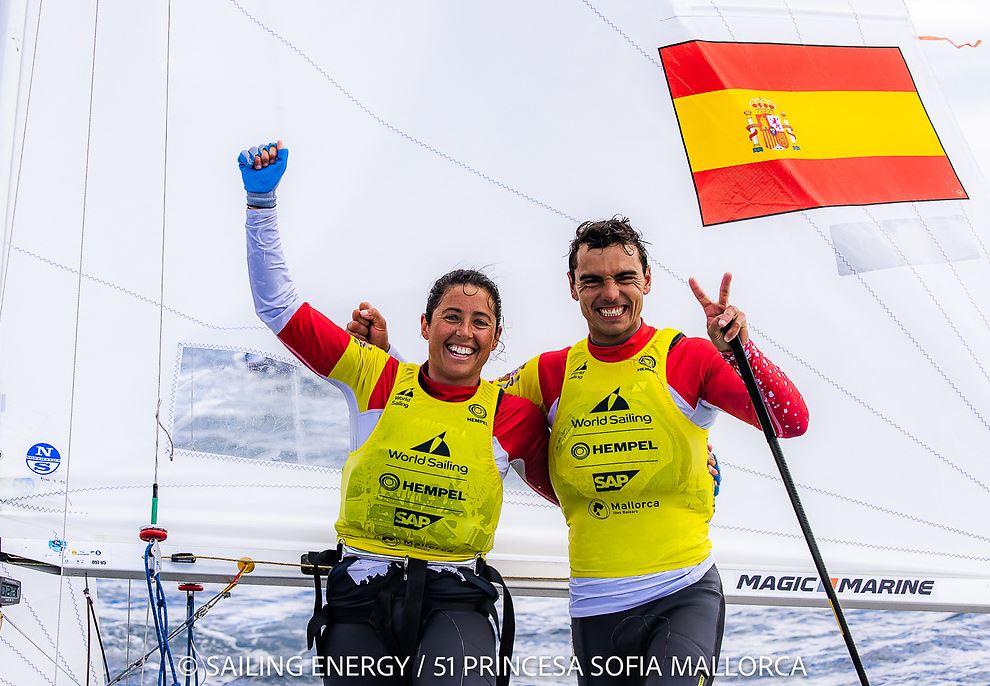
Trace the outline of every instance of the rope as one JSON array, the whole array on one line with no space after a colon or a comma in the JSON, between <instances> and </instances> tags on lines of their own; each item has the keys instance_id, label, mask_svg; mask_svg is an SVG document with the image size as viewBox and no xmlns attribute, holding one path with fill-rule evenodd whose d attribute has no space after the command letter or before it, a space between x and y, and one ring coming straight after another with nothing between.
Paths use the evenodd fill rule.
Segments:
<instances>
[{"instance_id":1,"label":"rope","mask_svg":"<svg viewBox=\"0 0 990 686\"><path fill-rule=\"evenodd\" d=\"M66 540L68 509L68 494L71 474L70 465L74 422L75 396L77 376L82 284L82 280L79 276L77 283L76 305L73 346L72 368L70 390L69 421L67 435L66 467L64 487L63 510L61 540ZM88 198L88 187L92 132L93 110L95 86L95 72L99 18L99 0L95 0L94 19L88 113L80 235L79 246L79 270L81 274L83 265ZM60 576L56 636L56 652L60 643L62 608L64 593L65 576ZM63 560L65 553L63 549L62 554Z\"/></svg>"}]
</instances>

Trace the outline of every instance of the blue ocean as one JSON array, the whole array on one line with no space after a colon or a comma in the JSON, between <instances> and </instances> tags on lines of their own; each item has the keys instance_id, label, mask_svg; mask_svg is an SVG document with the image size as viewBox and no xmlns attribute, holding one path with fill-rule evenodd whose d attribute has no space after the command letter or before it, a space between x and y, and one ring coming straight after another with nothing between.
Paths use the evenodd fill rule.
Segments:
<instances>
[{"instance_id":1,"label":"blue ocean","mask_svg":"<svg viewBox=\"0 0 990 686\"><path fill-rule=\"evenodd\" d=\"M305 626L313 608L311 590L239 586L196 624L194 639L205 667L206 684L320 684L308 671L310 654L305 648ZM846 615L872 684L924 686L943 684L990 685L990 615L850 610ZM830 610L824 609L728 606L724 640L716 683L732 684L797 683L819 686L842 686L859 683ZM576 684L576 674L567 672L572 652L566 599L519 597L515 599L517 626L514 663L518 670L513 684ZM146 592L143 582L130 582L130 616L128 620L128 581L101 581L99 587L103 633L112 675L144 653ZM185 610L185 593L169 592L171 622L180 622ZM136 672L125 684L155 683L158 664L155 659L142 677ZM185 636L173 641L173 654L186 655ZM154 627L150 627L148 647L153 647Z\"/></svg>"}]
</instances>

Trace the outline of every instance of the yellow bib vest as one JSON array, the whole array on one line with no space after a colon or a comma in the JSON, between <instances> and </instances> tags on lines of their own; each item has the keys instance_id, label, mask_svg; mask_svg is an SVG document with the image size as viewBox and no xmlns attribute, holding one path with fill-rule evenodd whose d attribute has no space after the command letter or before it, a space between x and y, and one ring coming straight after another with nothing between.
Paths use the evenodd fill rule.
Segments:
<instances>
[{"instance_id":1,"label":"yellow bib vest","mask_svg":"<svg viewBox=\"0 0 990 686\"><path fill-rule=\"evenodd\" d=\"M694 565L705 559L712 548L707 529L714 510L713 482L707 468L707 431L692 423L675 405L666 382L667 353L677 330L659 330L639 354L628 360L612 363L596 360L589 351L586 339L572 347L568 353L564 381L553 425L549 458L552 482L569 527L569 555L572 577L623 577L666 571Z\"/></svg>"},{"instance_id":2,"label":"yellow bib vest","mask_svg":"<svg viewBox=\"0 0 990 686\"><path fill-rule=\"evenodd\" d=\"M348 545L373 553L404 556L439 561L463 560L490 551L502 504L502 481L494 460L492 438L499 388L483 380L472 398L462 402L446 402L431 397L418 383L419 365L400 364L393 390L375 428L364 444L349 455L342 473L340 516L336 524L337 535Z\"/></svg>"}]
</instances>

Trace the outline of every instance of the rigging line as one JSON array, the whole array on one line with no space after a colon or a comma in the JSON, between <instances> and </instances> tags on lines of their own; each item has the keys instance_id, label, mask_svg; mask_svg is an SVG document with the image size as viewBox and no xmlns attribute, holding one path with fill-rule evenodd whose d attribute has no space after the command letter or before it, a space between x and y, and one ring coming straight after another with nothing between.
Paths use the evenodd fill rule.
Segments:
<instances>
[{"instance_id":1,"label":"rigging line","mask_svg":"<svg viewBox=\"0 0 990 686\"><path fill-rule=\"evenodd\" d=\"M237 0L229 1L246 17L312 66L322 77L355 106L381 126L416 146L485 181L526 201L542 208L574 224L578 223L578 219L563 211L528 194L445 152L389 122L366 105L349 91L327 71L305 52L245 9Z\"/></svg>"},{"instance_id":2,"label":"rigging line","mask_svg":"<svg viewBox=\"0 0 990 686\"><path fill-rule=\"evenodd\" d=\"M206 328L221 331L268 331L267 327L258 325L223 326L212 324L182 311L150 298L112 282L62 264L16 245L11 245L12 250L66 272L83 278L120 292L137 300L156 307L160 307L171 314Z\"/></svg>"},{"instance_id":3,"label":"rigging line","mask_svg":"<svg viewBox=\"0 0 990 686\"><path fill-rule=\"evenodd\" d=\"M978 540L990 544L990 537L985 536L972 532L956 528L950 525L932 521L838 493L800 482L794 482L804 490L823 495L910 521L946 531L958 535ZM741 465L730 462L723 461L719 463L751 475L774 481L780 481L779 476L772 475Z\"/></svg>"},{"instance_id":4,"label":"rigging line","mask_svg":"<svg viewBox=\"0 0 990 686\"><path fill-rule=\"evenodd\" d=\"M890 426L937 459L980 487L984 491L990 493L990 487L978 478L948 458L935 448L851 391L836 381L803 358L795 353L762 329L749 322L748 326L751 331L757 333L760 337L784 353L850 399ZM651 256L650 262L680 284L684 284L685 278Z\"/></svg>"},{"instance_id":5,"label":"rigging line","mask_svg":"<svg viewBox=\"0 0 990 686\"><path fill-rule=\"evenodd\" d=\"M95 69L96 63L99 14L99 0L95 0L90 82L86 141L84 167L83 190L79 247L79 272L82 273L84 254L89 175L95 83ZM81 275L77 280L76 305L70 390L69 419L67 437L64 508L62 523L61 540L66 540L69 484L71 469L73 426L77 374L76 365L78 360L82 281ZM57 612L56 647L60 646L62 607L64 592L65 576L60 574L58 608ZM64 565L65 552L63 548L61 554ZM54 676L57 683L58 674Z\"/></svg>"},{"instance_id":6,"label":"rigging line","mask_svg":"<svg viewBox=\"0 0 990 686\"><path fill-rule=\"evenodd\" d=\"M144 643L143 649L144 649L146 656L148 653L148 640L149 622L151 606L150 601L146 608ZM146 671L142 662L141 677L141 686L144 686Z\"/></svg>"},{"instance_id":7,"label":"rigging line","mask_svg":"<svg viewBox=\"0 0 990 686\"><path fill-rule=\"evenodd\" d=\"M33 92L33 85L44 0L39 0L37 23L35 29L30 72L28 79L28 87L25 106L23 127L12 201L10 207L10 223L5 223L4 232L5 244L7 248L4 252L4 263L0 285L0 320L2 320L3 305L5 300L7 276L9 272L10 255L17 212L21 175L23 167L27 133ZM21 84L19 79L17 98L20 102L20 90ZM28 18L25 14L25 33Z\"/></svg>"},{"instance_id":8,"label":"rigging line","mask_svg":"<svg viewBox=\"0 0 990 686\"><path fill-rule=\"evenodd\" d=\"M88 573L85 575L86 585L83 592L87 602L87 656L89 653L89 633L90 621L95 629L98 643L101 653L106 678L109 680L110 676L105 647L103 641L93 600L90 594L88 584Z\"/></svg>"},{"instance_id":9,"label":"rigging line","mask_svg":"<svg viewBox=\"0 0 990 686\"><path fill-rule=\"evenodd\" d=\"M970 357L980 370L986 380L990 383L990 375L974 351L916 267L910 261L901 248L883 227L881 222L864 206L864 211L877 228L879 232L904 262L942 316ZM990 329L990 324L974 300L970 292L961 279L957 271L917 208L915 203L910 203L925 229L930 239L934 242L942 256L954 275L957 283L962 288L970 303L983 320L986 326Z\"/></svg>"},{"instance_id":10,"label":"rigging line","mask_svg":"<svg viewBox=\"0 0 990 686\"><path fill-rule=\"evenodd\" d=\"M77 597L78 593L77 589L78 585L78 581L74 580L69 580L69 595L77 625L80 632L80 636L84 638L88 630L88 626L84 628ZM91 674L95 680L96 676L94 667L88 663L87 666L87 675ZM56 679L56 683L58 679L58 675L56 674Z\"/></svg>"},{"instance_id":11,"label":"rigging line","mask_svg":"<svg viewBox=\"0 0 990 686\"><path fill-rule=\"evenodd\" d=\"M127 579L127 608L126 623L125 646L125 664L130 664L130 639L131 635L130 631L131 619L131 579Z\"/></svg>"},{"instance_id":12,"label":"rigging line","mask_svg":"<svg viewBox=\"0 0 990 686\"><path fill-rule=\"evenodd\" d=\"M160 433L157 427L165 428L161 424L159 417L161 402L161 388L163 353L164 298L167 202L168 123L169 119L170 67L171 3L169 0L167 7L166 37L165 86L165 105L163 147L163 175L161 243L159 314L158 367L157 391L158 395L156 407L155 452L154 481L157 485L158 477L159 455L159 445Z\"/></svg>"},{"instance_id":13,"label":"rigging line","mask_svg":"<svg viewBox=\"0 0 990 686\"><path fill-rule=\"evenodd\" d=\"M10 619L9 614L3 614L5 624L10 626L16 631L31 645L36 649L60 671L66 674L72 682L80 686L80 682L70 675L49 655ZM2 642L44 678L49 683L54 685L55 682L50 679L42 672L37 667L33 661L28 659L18 648L1 636L0 637L0 642Z\"/></svg>"}]
</instances>

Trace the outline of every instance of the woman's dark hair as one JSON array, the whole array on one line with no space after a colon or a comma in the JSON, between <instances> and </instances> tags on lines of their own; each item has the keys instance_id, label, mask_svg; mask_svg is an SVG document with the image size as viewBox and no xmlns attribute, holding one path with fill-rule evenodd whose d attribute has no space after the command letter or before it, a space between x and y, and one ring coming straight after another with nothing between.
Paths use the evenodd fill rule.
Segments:
<instances>
[{"instance_id":1,"label":"woman's dark hair","mask_svg":"<svg viewBox=\"0 0 990 686\"><path fill-rule=\"evenodd\" d=\"M631 255L631 248L637 248L644 273L648 264L648 254L640 233L629 224L628 218L617 214L608 220L588 221L581 223L575 232L575 238L571 241L568 262L570 274L573 278L577 264L577 254L581 245L585 244L591 249L602 249L617 244L623 245Z\"/></svg>"},{"instance_id":2,"label":"woman's dark hair","mask_svg":"<svg viewBox=\"0 0 990 686\"><path fill-rule=\"evenodd\" d=\"M451 288L457 286L465 286L483 289L488 293L491 299L496 320L496 328L501 328L502 320L501 301L497 285L488 276L477 270L465 269L456 269L442 276L434 283L428 295L425 314L427 323L431 323L433 313L447 291Z\"/></svg>"}]
</instances>

